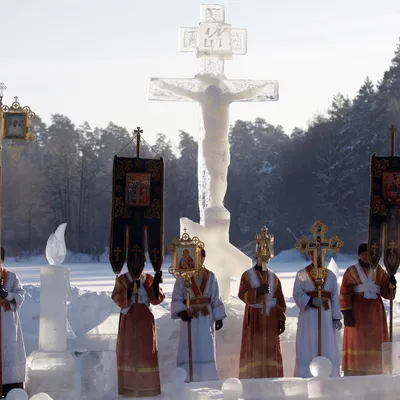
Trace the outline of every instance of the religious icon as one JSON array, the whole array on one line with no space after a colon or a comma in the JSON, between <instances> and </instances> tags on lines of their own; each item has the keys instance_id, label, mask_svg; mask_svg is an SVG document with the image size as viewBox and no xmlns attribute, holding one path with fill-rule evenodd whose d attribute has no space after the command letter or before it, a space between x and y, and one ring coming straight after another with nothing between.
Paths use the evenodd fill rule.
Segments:
<instances>
[{"instance_id":1,"label":"religious icon","mask_svg":"<svg viewBox=\"0 0 400 400\"><path fill-rule=\"evenodd\" d=\"M178 266L178 270L182 272L185 271L194 271L196 268L196 262L195 264L196 257L194 253L195 253L195 248L193 247L178 247L177 250L179 263Z\"/></svg>"},{"instance_id":2,"label":"religious icon","mask_svg":"<svg viewBox=\"0 0 400 400\"><path fill-rule=\"evenodd\" d=\"M6 122L5 139L25 139L26 113L7 113L6 116Z\"/></svg>"},{"instance_id":3,"label":"religious icon","mask_svg":"<svg viewBox=\"0 0 400 400\"><path fill-rule=\"evenodd\" d=\"M195 265L193 257L191 256L191 252L189 248L185 248L181 249L178 249L178 257L180 252L179 270L190 270L195 269Z\"/></svg>"},{"instance_id":4,"label":"religious icon","mask_svg":"<svg viewBox=\"0 0 400 400\"><path fill-rule=\"evenodd\" d=\"M400 204L400 173L394 172L383 172L383 197L386 204Z\"/></svg>"},{"instance_id":5,"label":"religious icon","mask_svg":"<svg viewBox=\"0 0 400 400\"><path fill-rule=\"evenodd\" d=\"M151 178L150 173L126 173L126 183L125 204L128 206L139 206L146 207L150 206L150 180Z\"/></svg>"}]
</instances>

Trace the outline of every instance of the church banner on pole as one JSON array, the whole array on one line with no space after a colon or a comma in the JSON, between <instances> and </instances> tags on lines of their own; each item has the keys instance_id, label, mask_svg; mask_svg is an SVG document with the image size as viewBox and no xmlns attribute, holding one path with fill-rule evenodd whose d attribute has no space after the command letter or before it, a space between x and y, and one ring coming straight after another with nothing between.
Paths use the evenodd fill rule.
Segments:
<instances>
[{"instance_id":1,"label":"church banner on pole","mask_svg":"<svg viewBox=\"0 0 400 400\"><path fill-rule=\"evenodd\" d=\"M155 271L161 270L163 260L164 236L164 162L162 158L156 159L139 158L140 134L141 130L137 129L137 157L132 158L115 156L113 163L112 207L109 258L114 273L119 274L126 261L128 270L133 278L138 277L143 271L146 260L145 253L147 248L150 260Z\"/></svg>"},{"instance_id":2,"label":"church banner on pole","mask_svg":"<svg viewBox=\"0 0 400 400\"><path fill-rule=\"evenodd\" d=\"M371 157L371 178L369 228L368 248L372 267L376 268L383 254L386 269L389 275L395 275L397 271L399 264L400 224L400 157L393 156L389 157L377 157L374 153Z\"/></svg>"}]
</instances>

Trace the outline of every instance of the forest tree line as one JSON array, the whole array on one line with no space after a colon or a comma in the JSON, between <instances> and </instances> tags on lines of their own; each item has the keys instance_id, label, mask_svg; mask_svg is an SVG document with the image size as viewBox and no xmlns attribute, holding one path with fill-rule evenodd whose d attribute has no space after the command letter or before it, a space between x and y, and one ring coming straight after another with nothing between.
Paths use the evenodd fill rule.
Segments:
<instances>
[{"instance_id":1,"label":"forest tree line","mask_svg":"<svg viewBox=\"0 0 400 400\"><path fill-rule=\"evenodd\" d=\"M371 154L390 155L389 125L393 124L400 128L400 44L390 65L376 85L367 77L353 100L340 93L334 97L326 115L317 115L305 130L296 127L292 132L285 132L281 125L274 126L259 117L254 122L237 120L230 130L231 156L225 205L231 214L231 242L240 248L252 242L264 219L275 236L276 252L293 247L296 237L306 234L315 220L322 219L329 227L328 235L338 235L345 243L344 252L354 252L359 241L367 239L369 204L369 164ZM49 126L36 116L34 126L35 142L24 144L25 149L19 161L12 160L6 142L4 146L2 229L2 241L9 255L43 254L49 236L60 223L67 222L66 240L68 249L74 252L89 254L95 257L107 250L110 234L112 167L113 158L133 137L133 133L111 122L106 128L93 128L87 122L78 127L65 115L53 114ZM174 146L164 133L159 133L155 143L151 144L153 151L143 145L141 157L157 157L154 151L165 160L165 244L179 234L179 218L185 216L197 222L199 217L197 183L197 142L192 134L180 130L178 149ZM135 156L134 142L119 155Z\"/></svg>"}]
</instances>

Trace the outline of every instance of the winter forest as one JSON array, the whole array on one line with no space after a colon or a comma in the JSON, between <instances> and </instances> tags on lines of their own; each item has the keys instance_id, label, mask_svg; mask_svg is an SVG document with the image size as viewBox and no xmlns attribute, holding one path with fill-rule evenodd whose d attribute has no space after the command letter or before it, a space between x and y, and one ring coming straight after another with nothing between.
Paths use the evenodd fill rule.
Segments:
<instances>
[{"instance_id":1,"label":"winter forest","mask_svg":"<svg viewBox=\"0 0 400 400\"><path fill-rule=\"evenodd\" d=\"M306 130L296 128L291 132L285 132L281 126L272 126L261 116L252 122L237 120L230 129L231 156L225 205L231 214L230 236L232 244L245 249L249 245L254 246L254 237L264 219L275 236L276 252L293 247L296 237L306 233L316 219L321 219L329 226L329 234L338 235L345 243L344 252L354 252L359 241L366 239L368 228L369 190L369 163L371 154L389 155L391 150L389 126L400 121L400 48L399 44L394 58L380 81L375 83L367 77L353 100L338 92L326 114L315 116ZM104 128L92 127L88 121L78 127L66 115L54 114L48 126L37 115L33 132L38 140L24 145L25 150L18 162L12 160L6 145L4 154L3 241L9 255L24 256L43 252L49 235L61 222L68 222L66 237L68 249L74 252L90 254L94 260L108 248L111 205L111 179L113 158L133 137L133 133L111 122ZM197 132L181 132L178 148L168 140L168 132L158 133L156 143L150 143L156 154L142 143L141 157L164 157L166 171L165 244L179 234L179 218L185 216L198 222L197 183ZM119 155L136 156L135 141Z\"/></svg>"}]
</instances>

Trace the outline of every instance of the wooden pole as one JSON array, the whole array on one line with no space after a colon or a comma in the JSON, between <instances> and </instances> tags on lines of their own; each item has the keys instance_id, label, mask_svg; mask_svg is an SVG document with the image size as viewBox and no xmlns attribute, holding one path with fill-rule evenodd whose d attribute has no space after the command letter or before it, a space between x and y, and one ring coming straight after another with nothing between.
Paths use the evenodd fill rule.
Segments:
<instances>
[{"instance_id":1,"label":"wooden pole","mask_svg":"<svg viewBox=\"0 0 400 400\"><path fill-rule=\"evenodd\" d=\"M139 158L140 156L140 145L141 133L143 133L143 130L139 127L137 127L134 131L134 132L136 135L136 157Z\"/></svg>"},{"instance_id":2,"label":"wooden pole","mask_svg":"<svg viewBox=\"0 0 400 400\"><path fill-rule=\"evenodd\" d=\"M394 295L393 289L393 285L389 283L390 295L390 308L389 329L389 341L393 343L393 293ZM396 129L395 125L391 125L389 129L389 130L391 134L391 156L394 157L395 155L395 139Z\"/></svg>"},{"instance_id":3,"label":"wooden pole","mask_svg":"<svg viewBox=\"0 0 400 400\"><path fill-rule=\"evenodd\" d=\"M391 125L389 129L389 130L391 134L391 156L394 157L395 155L395 139L396 129L395 125Z\"/></svg>"},{"instance_id":4,"label":"wooden pole","mask_svg":"<svg viewBox=\"0 0 400 400\"><path fill-rule=\"evenodd\" d=\"M322 306L318 307L318 356L322 356L322 312L321 307ZM318 298L321 299L322 299L321 292L321 286L319 286L318 291Z\"/></svg>"},{"instance_id":5,"label":"wooden pole","mask_svg":"<svg viewBox=\"0 0 400 400\"><path fill-rule=\"evenodd\" d=\"M188 347L189 367L189 382L193 382L193 366L192 345L191 324L191 319L190 321L189 319L187 329L188 327ZM186 290L186 305L187 311L190 317L190 292L188 287ZM189 283L190 285L190 281L186 281Z\"/></svg>"},{"instance_id":6,"label":"wooden pole","mask_svg":"<svg viewBox=\"0 0 400 400\"><path fill-rule=\"evenodd\" d=\"M2 245L2 234L1 236L2 228L2 194L3 188L2 169L3 165L2 160L2 153L3 145L2 138L0 138L0 249ZM2 322L1 324L2 316L2 306L0 303L0 396L3 396L3 376L2 371L3 373L2 344ZM2 99L3 101L3 91L7 89L4 83L0 83L0 110L3 105ZM2 272L2 268L1 266L0 279L1 286L3 285ZM0 122L1 123L5 122L2 119Z\"/></svg>"},{"instance_id":7,"label":"wooden pole","mask_svg":"<svg viewBox=\"0 0 400 400\"><path fill-rule=\"evenodd\" d=\"M267 346L267 336L266 332L267 328L267 315L266 311L267 303L267 294L263 294L263 303L262 307L261 314L265 314L262 318L262 347L261 351L262 351L261 357L262 363L261 370L262 368L262 377L266 376L265 370L266 364L267 358L266 360ZM268 277L266 267L266 263L262 262L262 270L263 284L269 283L268 282Z\"/></svg>"}]
</instances>

